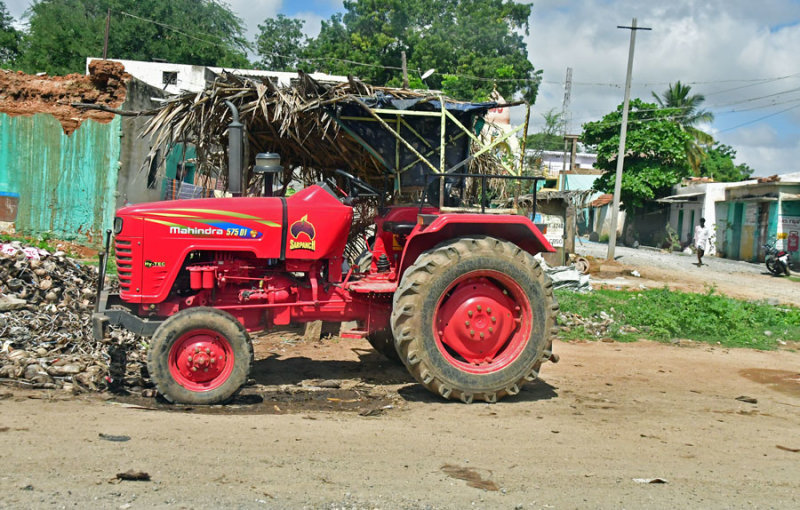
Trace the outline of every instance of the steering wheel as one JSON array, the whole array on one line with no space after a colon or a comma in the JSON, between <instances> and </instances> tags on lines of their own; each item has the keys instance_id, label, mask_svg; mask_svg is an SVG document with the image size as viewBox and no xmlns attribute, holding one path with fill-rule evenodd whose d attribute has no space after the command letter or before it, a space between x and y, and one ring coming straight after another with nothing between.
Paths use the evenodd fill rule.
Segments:
<instances>
[{"instance_id":1,"label":"steering wheel","mask_svg":"<svg viewBox=\"0 0 800 510\"><path fill-rule=\"evenodd\" d=\"M370 185L361 179L343 170L337 169L334 173L343 177L347 183L347 191L346 196L351 196L354 198L358 196L369 196L382 197L383 193ZM364 192L363 194L358 191L359 189Z\"/></svg>"}]
</instances>

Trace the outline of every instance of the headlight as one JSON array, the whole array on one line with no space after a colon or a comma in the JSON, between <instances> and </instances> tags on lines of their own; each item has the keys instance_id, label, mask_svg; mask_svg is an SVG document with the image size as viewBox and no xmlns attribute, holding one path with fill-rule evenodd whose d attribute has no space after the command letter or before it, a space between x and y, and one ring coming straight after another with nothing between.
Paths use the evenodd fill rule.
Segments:
<instances>
[{"instance_id":1,"label":"headlight","mask_svg":"<svg viewBox=\"0 0 800 510\"><path fill-rule=\"evenodd\" d=\"M113 232L116 236L117 235L122 231L123 223L123 219L120 217L116 217L114 218L113 227Z\"/></svg>"}]
</instances>

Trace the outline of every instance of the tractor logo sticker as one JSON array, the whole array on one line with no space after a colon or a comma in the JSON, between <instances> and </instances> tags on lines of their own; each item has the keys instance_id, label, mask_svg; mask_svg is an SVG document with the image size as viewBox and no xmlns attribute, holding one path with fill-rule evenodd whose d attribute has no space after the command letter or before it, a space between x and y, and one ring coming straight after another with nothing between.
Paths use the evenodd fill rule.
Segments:
<instances>
[{"instance_id":1,"label":"tractor logo sticker","mask_svg":"<svg viewBox=\"0 0 800 510\"><path fill-rule=\"evenodd\" d=\"M217 219L191 218L189 221L206 225L200 227L181 224L166 221L152 218L145 218L147 221L167 226L169 229L169 234L176 235L186 235L196 237L231 237L245 239L257 239L262 237L264 233L246 226Z\"/></svg>"},{"instance_id":2,"label":"tractor logo sticker","mask_svg":"<svg viewBox=\"0 0 800 510\"><path fill-rule=\"evenodd\" d=\"M315 236L316 234L314 225L308 221L306 214L299 220L293 223L290 228L290 233L291 237L289 241L289 250L304 250L315 251L316 247L315 242Z\"/></svg>"},{"instance_id":3,"label":"tractor logo sticker","mask_svg":"<svg viewBox=\"0 0 800 510\"><path fill-rule=\"evenodd\" d=\"M145 260L144 265L146 268L157 267L165 267L166 263L162 261L157 261Z\"/></svg>"}]
</instances>

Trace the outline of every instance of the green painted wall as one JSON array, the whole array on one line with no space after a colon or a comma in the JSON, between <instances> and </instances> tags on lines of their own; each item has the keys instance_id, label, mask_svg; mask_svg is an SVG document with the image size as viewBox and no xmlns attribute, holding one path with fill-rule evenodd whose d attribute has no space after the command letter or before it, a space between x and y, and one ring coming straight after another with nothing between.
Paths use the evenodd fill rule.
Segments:
<instances>
[{"instance_id":1,"label":"green painted wall","mask_svg":"<svg viewBox=\"0 0 800 510\"><path fill-rule=\"evenodd\" d=\"M117 116L109 123L103 124L90 120L86 121L70 136L65 135L60 124L53 116L45 114L13 117L0 113L0 191L19 193L19 207L15 227L21 234L37 236L45 233L60 239L78 239L100 245L102 231L111 226L113 215L120 157L121 118Z\"/></svg>"}]
</instances>

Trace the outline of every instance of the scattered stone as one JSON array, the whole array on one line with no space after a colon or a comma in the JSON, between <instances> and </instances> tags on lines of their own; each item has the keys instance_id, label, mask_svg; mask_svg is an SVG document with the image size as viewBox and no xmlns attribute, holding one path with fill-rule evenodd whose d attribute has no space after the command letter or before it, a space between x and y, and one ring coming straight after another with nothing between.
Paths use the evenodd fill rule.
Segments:
<instances>
[{"instance_id":1,"label":"scattered stone","mask_svg":"<svg viewBox=\"0 0 800 510\"><path fill-rule=\"evenodd\" d=\"M123 473L119 473L115 476L117 480L126 481L150 481L151 479L149 474L142 471L138 471L130 470Z\"/></svg>"},{"instance_id":2,"label":"scattered stone","mask_svg":"<svg viewBox=\"0 0 800 510\"><path fill-rule=\"evenodd\" d=\"M130 440L130 436L124 435L114 435L99 433L99 437L104 440L114 442L126 442Z\"/></svg>"},{"instance_id":3,"label":"scattered stone","mask_svg":"<svg viewBox=\"0 0 800 510\"><path fill-rule=\"evenodd\" d=\"M648 484L666 484L669 482L665 479L661 478L633 478L632 480L637 483Z\"/></svg>"},{"instance_id":4,"label":"scattered stone","mask_svg":"<svg viewBox=\"0 0 800 510\"><path fill-rule=\"evenodd\" d=\"M752 397L746 396L740 396L735 399L735 400L747 403L753 404L757 404L757 399Z\"/></svg>"},{"instance_id":5,"label":"scattered stone","mask_svg":"<svg viewBox=\"0 0 800 510\"><path fill-rule=\"evenodd\" d=\"M17 310L22 308L28 303L23 299L21 299L0 294L0 312L4 312L13 310Z\"/></svg>"}]
</instances>

